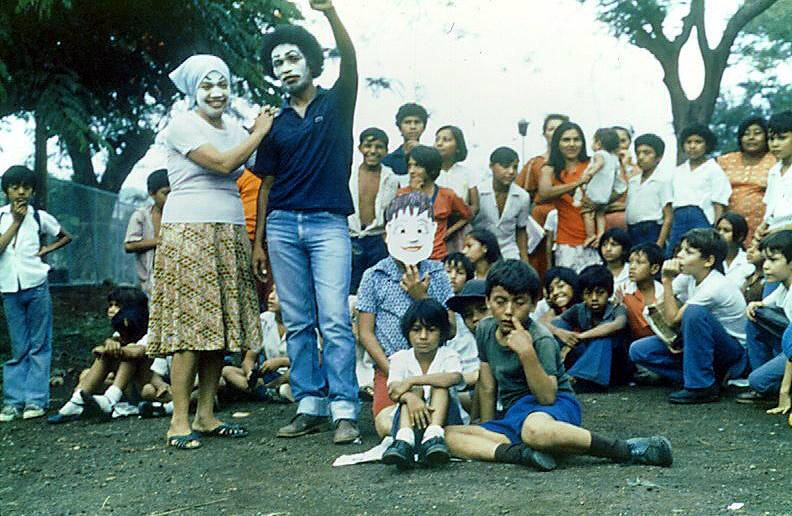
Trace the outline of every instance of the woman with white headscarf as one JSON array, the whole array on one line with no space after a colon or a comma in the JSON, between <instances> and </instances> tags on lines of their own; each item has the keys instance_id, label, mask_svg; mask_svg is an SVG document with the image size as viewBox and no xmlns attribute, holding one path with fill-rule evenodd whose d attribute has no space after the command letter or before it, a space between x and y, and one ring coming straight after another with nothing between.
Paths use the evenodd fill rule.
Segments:
<instances>
[{"instance_id":1,"label":"woman with white headscarf","mask_svg":"<svg viewBox=\"0 0 792 516\"><path fill-rule=\"evenodd\" d=\"M250 244L245 231L245 220L236 182L246 162L272 126L273 110L268 107L260 113L249 132L224 112L229 103L231 77L228 67L220 58L210 55L193 55L169 75L178 89L188 97L191 109L174 115L160 136L167 150L167 166L171 192L163 212L159 244L156 250L147 353L156 356L172 355L171 377L173 412L167 436L168 445L181 449L199 448L201 436L244 437L248 431L239 425L224 423L215 417L213 405L225 352L235 352L260 345L261 339L258 305L250 263ZM197 371L198 377L198 406L192 426L188 416L189 400Z\"/></svg>"}]
</instances>

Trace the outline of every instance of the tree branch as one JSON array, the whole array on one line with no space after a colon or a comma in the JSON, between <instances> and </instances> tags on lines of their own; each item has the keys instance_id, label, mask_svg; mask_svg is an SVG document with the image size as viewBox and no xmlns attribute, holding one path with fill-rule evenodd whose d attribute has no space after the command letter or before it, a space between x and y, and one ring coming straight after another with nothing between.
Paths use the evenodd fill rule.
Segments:
<instances>
[{"instance_id":1,"label":"tree branch","mask_svg":"<svg viewBox=\"0 0 792 516\"><path fill-rule=\"evenodd\" d=\"M117 142L113 142L113 148L116 149L120 146L124 148L120 154L111 153L104 172L98 186L106 191L118 192L134 166L145 154L150 146L154 141L154 132L149 129L138 129L127 133Z\"/></svg>"},{"instance_id":2,"label":"tree branch","mask_svg":"<svg viewBox=\"0 0 792 516\"><path fill-rule=\"evenodd\" d=\"M716 49L717 52L728 52L737 36L744 26L760 14L777 2L777 0L747 0L735 13L728 22L723 34L720 42Z\"/></svg>"}]
</instances>

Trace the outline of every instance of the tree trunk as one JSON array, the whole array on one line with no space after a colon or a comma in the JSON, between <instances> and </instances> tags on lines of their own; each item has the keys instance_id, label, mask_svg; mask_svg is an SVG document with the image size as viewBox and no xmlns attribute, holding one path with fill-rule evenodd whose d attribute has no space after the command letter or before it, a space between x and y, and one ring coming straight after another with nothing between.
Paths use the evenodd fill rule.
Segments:
<instances>
[{"instance_id":1,"label":"tree trunk","mask_svg":"<svg viewBox=\"0 0 792 516\"><path fill-rule=\"evenodd\" d=\"M34 172L37 178L36 193L34 205L37 209L45 210L47 205L48 187L47 180L48 176L47 167L47 162L48 158L47 151L47 145L48 133L45 125L37 112L34 116L35 123L34 142Z\"/></svg>"}]
</instances>

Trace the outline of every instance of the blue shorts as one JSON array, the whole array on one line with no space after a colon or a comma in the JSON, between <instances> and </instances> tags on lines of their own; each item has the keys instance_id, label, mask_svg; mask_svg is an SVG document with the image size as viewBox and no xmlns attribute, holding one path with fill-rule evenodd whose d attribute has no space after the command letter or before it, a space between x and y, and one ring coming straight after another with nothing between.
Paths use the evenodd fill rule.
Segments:
<instances>
[{"instance_id":1,"label":"blue shorts","mask_svg":"<svg viewBox=\"0 0 792 516\"><path fill-rule=\"evenodd\" d=\"M527 395L520 398L511 405L502 419L486 421L479 426L487 430L507 436L511 443L522 443L521 434L522 425L529 414L536 412L546 413L558 421L580 426L582 422L581 408L576 398L572 393L560 392L556 394L556 401L551 405L543 405L538 403L534 395Z\"/></svg>"}]
</instances>

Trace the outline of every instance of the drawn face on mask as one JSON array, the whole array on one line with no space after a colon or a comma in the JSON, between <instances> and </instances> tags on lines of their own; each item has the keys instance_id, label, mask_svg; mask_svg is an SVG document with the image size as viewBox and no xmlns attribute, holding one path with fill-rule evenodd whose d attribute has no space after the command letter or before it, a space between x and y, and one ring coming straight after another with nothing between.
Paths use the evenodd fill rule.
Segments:
<instances>
[{"instance_id":1,"label":"drawn face on mask","mask_svg":"<svg viewBox=\"0 0 792 516\"><path fill-rule=\"evenodd\" d=\"M406 265L414 265L428 258L432 253L436 224L426 211L416 214L410 209L405 209L397 213L386 225L386 241L389 253L392 257Z\"/></svg>"},{"instance_id":2,"label":"drawn face on mask","mask_svg":"<svg viewBox=\"0 0 792 516\"><path fill-rule=\"evenodd\" d=\"M219 72L213 71L204 77L198 87L196 94L196 102L199 110L209 118L214 119L219 118L225 110L229 100L230 93L228 79Z\"/></svg>"},{"instance_id":3,"label":"drawn face on mask","mask_svg":"<svg viewBox=\"0 0 792 516\"><path fill-rule=\"evenodd\" d=\"M298 46L290 43L285 43L276 46L272 51L271 55L273 72L275 78L281 81L283 87L288 93L293 94L301 91L310 84L312 78L306 58Z\"/></svg>"}]
</instances>

